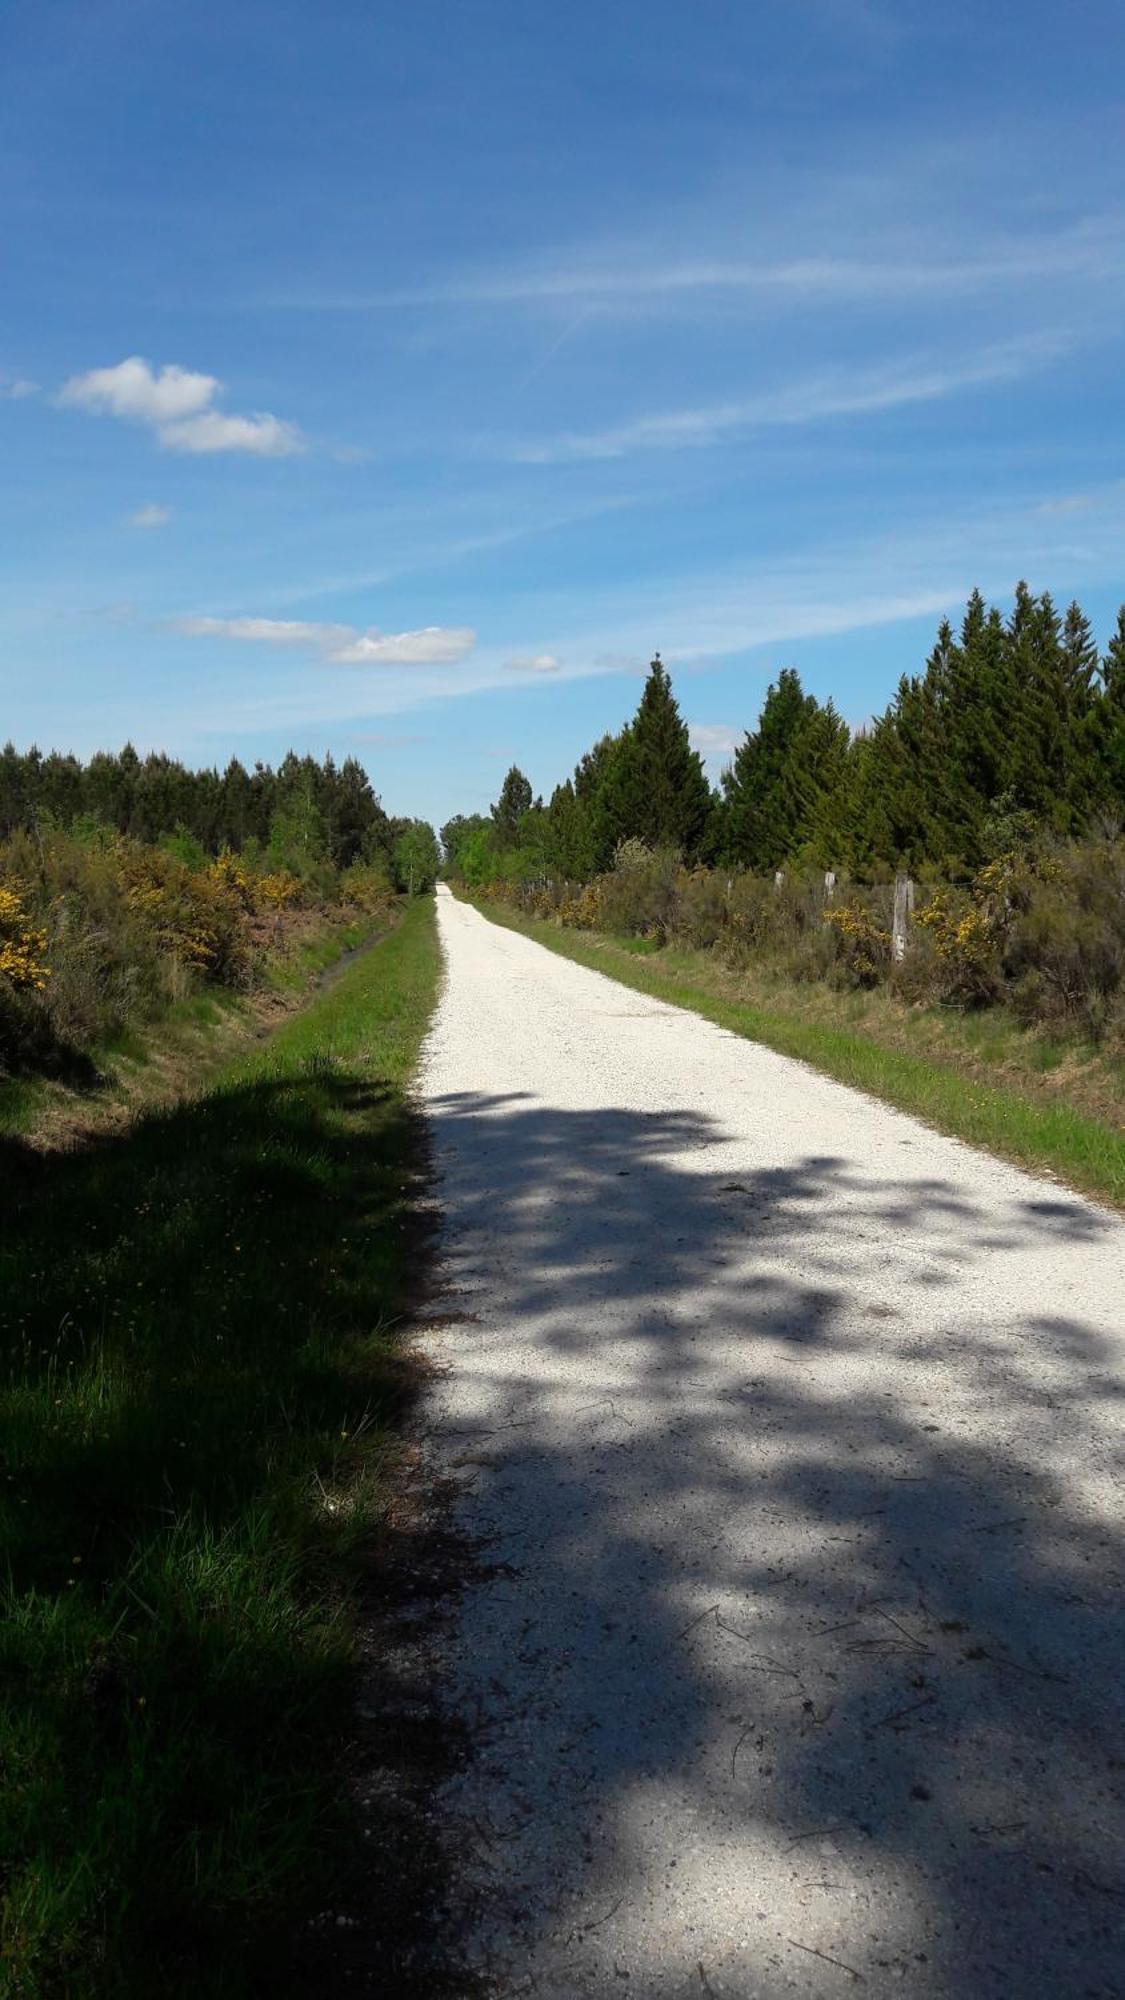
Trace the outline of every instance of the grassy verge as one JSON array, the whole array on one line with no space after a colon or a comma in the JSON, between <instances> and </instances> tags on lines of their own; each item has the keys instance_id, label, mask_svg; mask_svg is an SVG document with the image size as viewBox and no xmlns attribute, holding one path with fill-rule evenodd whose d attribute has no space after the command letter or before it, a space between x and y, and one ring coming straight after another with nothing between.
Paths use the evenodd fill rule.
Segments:
<instances>
[{"instance_id":1,"label":"grassy verge","mask_svg":"<svg viewBox=\"0 0 1125 2000\"><path fill-rule=\"evenodd\" d=\"M393 1329L412 1285L409 1212L418 1141L405 1093L436 990L439 961L430 901L410 905L395 932L209 1092L77 1151L47 1156L10 1137L0 1142L0 1403L4 1444L0 1501L8 1563L0 1612L0 1989L15 1995L233 1994L291 1989L270 1944L329 1892L352 1837L335 1755L348 1717L355 1647L349 1605L354 1565L384 1502L381 1472L405 1376Z\"/></svg>"},{"instance_id":2,"label":"grassy verge","mask_svg":"<svg viewBox=\"0 0 1125 2000\"><path fill-rule=\"evenodd\" d=\"M806 1062L842 1082L878 1096L939 1129L1033 1169L1048 1172L1099 1198L1125 1208L1125 1149L1120 1076L1109 1063L1074 1087L1076 1096L1095 1090L1101 1115L1067 1100L1066 1051L1052 1064L1049 1048L1004 1023L942 1022L929 1010L914 1010L863 995L848 996L761 980L755 994L753 975L726 974L706 952L636 949L636 942L569 930L489 901L479 905L484 915L636 990L688 1008L726 1028ZM994 1080L997 1067L1014 1064L1021 1054L1027 1069L1018 1083Z\"/></svg>"},{"instance_id":3,"label":"grassy verge","mask_svg":"<svg viewBox=\"0 0 1125 2000\"><path fill-rule=\"evenodd\" d=\"M101 1131L124 1126L141 1111L164 1106L198 1091L305 999L316 985L385 931L395 919L394 912L375 917L328 915L263 958L255 988L249 995L209 984L173 1003L155 1020L121 1029L111 1042L77 1054L71 1076L0 1075L0 1134L23 1135L51 1147L70 1144Z\"/></svg>"}]
</instances>

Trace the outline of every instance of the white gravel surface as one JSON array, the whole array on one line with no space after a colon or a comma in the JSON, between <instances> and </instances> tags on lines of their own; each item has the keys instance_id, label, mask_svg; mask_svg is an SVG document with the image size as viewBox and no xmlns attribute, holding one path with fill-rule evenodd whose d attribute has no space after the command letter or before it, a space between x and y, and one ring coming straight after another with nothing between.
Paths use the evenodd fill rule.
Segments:
<instances>
[{"instance_id":1,"label":"white gravel surface","mask_svg":"<svg viewBox=\"0 0 1125 2000\"><path fill-rule=\"evenodd\" d=\"M444 1665L450 1707L468 1722L476 1756L446 1792L470 1919L465 1960L495 1995L814 1995L1100 1996L1125 1994L1120 1431L1125 1314L1125 1225L1105 1210L944 1137L801 1066L550 954L440 893L447 980L421 1083L435 1144L451 1322L434 1344L446 1368L427 1413L433 1466L457 1481L459 1522L484 1544L485 1574L469 1588Z\"/></svg>"}]
</instances>

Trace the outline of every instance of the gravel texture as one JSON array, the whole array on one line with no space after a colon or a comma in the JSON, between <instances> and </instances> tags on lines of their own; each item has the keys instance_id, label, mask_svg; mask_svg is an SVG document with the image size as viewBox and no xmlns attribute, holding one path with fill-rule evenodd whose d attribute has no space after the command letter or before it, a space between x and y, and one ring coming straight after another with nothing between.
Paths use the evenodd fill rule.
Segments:
<instances>
[{"instance_id":1,"label":"gravel texture","mask_svg":"<svg viewBox=\"0 0 1125 2000\"><path fill-rule=\"evenodd\" d=\"M469 1585L444 1664L448 1703L469 1726L477 1755L446 1790L466 1915L465 1974L498 1995L731 1996L905 1992L919 1997L1125 1994L1120 1429L1125 1313L1125 1223L1084 1200L972 1150L795 1063L548 953L440 893L447 980L421 1083L435 1145L451 1320L434 1345L445 1367L427 1411L431 1465L456 1481L458 1521L488 1552L484 1576Z\"/></svg>"}]
</instances>

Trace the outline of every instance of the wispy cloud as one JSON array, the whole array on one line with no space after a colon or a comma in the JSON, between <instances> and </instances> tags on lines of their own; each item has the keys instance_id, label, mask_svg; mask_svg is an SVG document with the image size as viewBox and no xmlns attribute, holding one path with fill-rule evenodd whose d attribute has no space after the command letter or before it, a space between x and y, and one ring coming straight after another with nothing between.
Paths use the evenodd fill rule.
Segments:
<instances>
[{"instance_id":1,"label":"wispy cloud","mask_svg":"<svg viewBox=\"0 0 1125 2000\"><path fill-rule=\"evenodd\" d=\"M725 724L690 722L688 726L690 742L709 764L723 764L733 757L742 733Z\"/></svg>"},{"instance_id":2,"label":"wispy cloud","mask_svg":"<svg viewBox=\"0 0 1125 2000\"><path fill-rule=\"evenodd\" d=\"M138 423L152 430L160 444L168 449L193 454L240 452L269 457L286 456L305 449L298 427L266 411L248 415L230 414L214 406L223 386L218 378L170 364L156 370L143 358L135 355L115 365L71 377L60 390L58 404Z\"/></svg>"},{"instance_id":3,"label":"wispy cloud","mask_svg":"<svg viewBox=\"0 0 1125 2000\"><path fill-rule=\"evenodd\" d=\"M267 301L276 308L345 313L450 306L503 307L561 302L584 308L677 299L695 294L738 295L761 302L826 300L853 303L1004 293L1014 285L1073 277L1097 280L1125 274L1125 252L1119 215L1095 215L1068 227L1023 238L980 234L968 244L936 240L930 255L912 249L901 256L887 253L885 229L872 232L872 241L883 240L878 250L860 240L852 250L818 249L786 257L722 250L710 255L640 254L631 245L611 244L498 270L464 271L427 283L372 292L298 292ZM832 236L839 236L840 218L833 218Z\"/></svg>"},{"instance_id":4,"label":"wispy cloud","mask_svg":"<svg viewBox=\"0 0 1125 2000\"><path fill-rule=\"evenodd\" d=\"M978 388L1014 381L1062 356L1075 344L1071 335L1038 333L1027 338L991 345L974 355L948 360L914 357L869 368L812 375L745 398L722 403L651 414L599 430L565 433L540 441L516 442L497 450L517 463L536 464L620 458L637 452L707 447L758 430L806 425L839 417L879 413L940 400Z\"/></svg>"},{"instance_id":5,"label":"wispy cloud","mask_svg":"<svg viewBox=\"0 0 1125 2000\"><path fill-rule=\"evenodd\" d=\"M512 672L535 675L553 675L560 671L562 663L558 657L548 652L534 655L521 655L512 657L505 662L505 669Z\"/></svg>"},{"instance_id":6,"label":"wispy cloud","mask_svg":"<svg viewBox=\"0 0 1125 2000\"><path fill-rule=\"evenodd\" d=\"M142 530L155 530L167 525L171 519L173 511L171 507L160 503L150 502L137 509L129 518L129 525Z\"/></svg>"},{"instance_id":7,"label":"wispy cloud","mask_svg":"<svg viewBox=\"0 0 1125 2000\"><path fill-rule=\"evenodd\" d=\"M8 378L0 377L0 400L17 401L29 399L39 393L39 384L27 378Z\"/></svg>"},{"instance_id":8,"label":"wispy cloud","mask_svg":"<svg viewBox=\"0 0 1125 2000\"><path fill-rule=\"evenodd\" d=\"M232 617L193 616L172 620L174 629L187 636L227 639L239 642L310 651L333 665L394 665L447 666L457 664L472 651L477 637L471 628L431 626L397 634L384 634L371 627L363 631L350 625L273 619L253 616Z\"/></svg>"}]
</instances>

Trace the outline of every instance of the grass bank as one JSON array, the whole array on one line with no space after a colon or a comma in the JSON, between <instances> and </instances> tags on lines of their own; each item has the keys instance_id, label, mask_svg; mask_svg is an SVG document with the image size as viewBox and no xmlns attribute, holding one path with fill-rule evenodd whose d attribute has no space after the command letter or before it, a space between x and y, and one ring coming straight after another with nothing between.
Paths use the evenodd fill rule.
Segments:
<instances>
[{"instance_id":1,"label":"grass bank","mask_svg":"<svg viewBox=\"0 0 1125 2000\"><path fill-rule=\"evenodd\" d=\"M4 1438L0 1503L8 1565L0 1605L0 1989L15 1996L202 1995L291 1990L281 1940L332 1891L353 1837L337 1757L349 1714L355 1648L350 1604L356 1564L384 1505L384 1468L406 1379L394 1332L414 1279L409 1221L418 1142L406 1092L437 987L439 958L430 899L409 906L396 930L208 1092L74 1151L47 1155L10 1136L0 1141L0 1402Z\"/></svg>"},{"instance_id":2,"label":"grass bank","mask_svg":"<svg viewBox=\"0 0 1125 2000\"><path fill-rule=\"evenodd\" d=\"M1094 1196L1125 1209L1125 1075L1121 1063L1080 1059L1075 1051L1017 1030L1010 1021L906 1007L881 994L841 994L784 983L765 974L726 972L711 955L563 928L491 900L478 902L483 915L634 989L698 1012L719 1025L807 1063L840 1081L881 1098L946 1132L1032 1169L1049 1173Z\"/></svg>"},{"instance_id":3,"label":"grass bank","mask_svg":"<svg viewBox=\"0 0 1125 2000\"><path fill-rule=\"evenodd\" d=\"M319 983L327 984L354 955L385 934L397 918L393 905L378 913L300 913L289 934L261 958L253 988L248 992L204 984L167 1006L157 1019L127 1026L96 1046L72 1050L56 1075L0 1072L0 1135L24 1136L45 1147L68 1146L99 1132L122 1128L142 1111L166 1107L186 1096L193 1096L307 1000Z\"/></svg>"}]
</instances>

